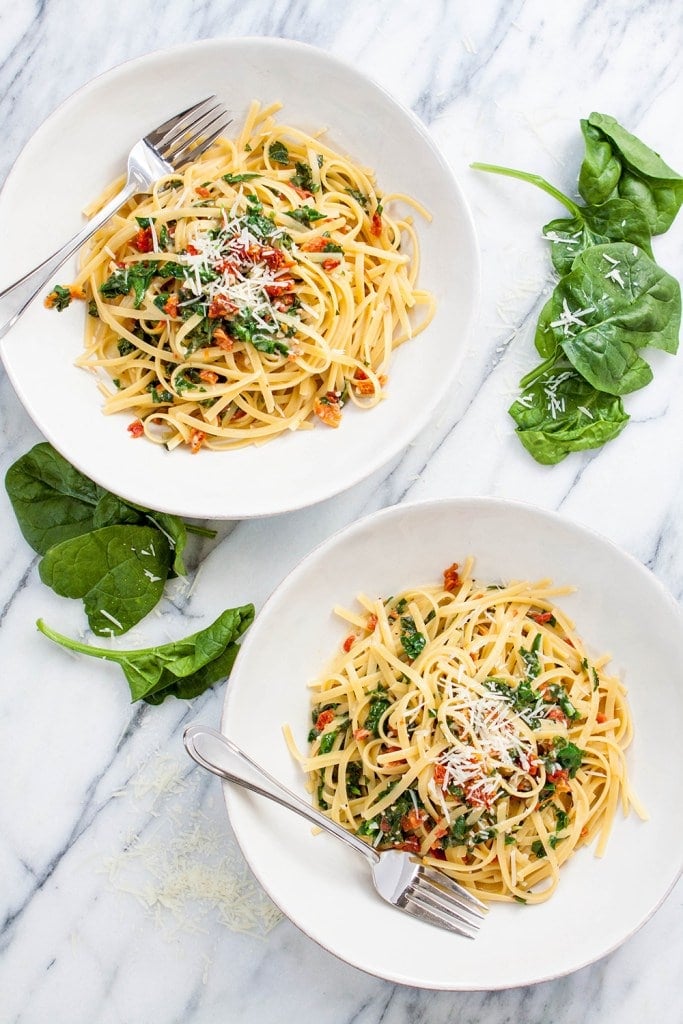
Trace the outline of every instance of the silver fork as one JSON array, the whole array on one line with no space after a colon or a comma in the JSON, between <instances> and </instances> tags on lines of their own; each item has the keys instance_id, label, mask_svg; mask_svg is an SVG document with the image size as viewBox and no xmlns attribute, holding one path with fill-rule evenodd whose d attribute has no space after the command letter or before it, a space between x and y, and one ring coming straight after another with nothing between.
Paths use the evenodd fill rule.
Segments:
<instances>
[{"instance_id":1,"label":"silver fork","mask_svg":"<svg viewBox=\"0 0 683 1024\"><path fill-rule=\"evenodd\" d=\"M123 188L73 237L58 250L33 269L0 293L0 339L12 327L36 295L49 283L58 269L77 250L134 195L150 191L156 181L165 176L178 171L201 156L216 140L231 122L223 105L212 95L169 119L138 141L129 153L127 167L127 180Z\"/></svg>"},{"instance_id":2,"label":"silver fork","mask_svg":"<svg viewBox=\"0 0 683 1024\"><path fill-rule=\"evenodd\" d=\"M442 872L416 861L405 851L388 851L380 854L372 847L343 828L283 786L219 731L194 723L184 731L184 743L189 754L199 765L222 778L262 795L297 813L322 829L332 834L363 855L370 864L375 888L383 899L412 916L468 938L475 938L487 907L469 892Z\"/></svg>"}]
</instances>

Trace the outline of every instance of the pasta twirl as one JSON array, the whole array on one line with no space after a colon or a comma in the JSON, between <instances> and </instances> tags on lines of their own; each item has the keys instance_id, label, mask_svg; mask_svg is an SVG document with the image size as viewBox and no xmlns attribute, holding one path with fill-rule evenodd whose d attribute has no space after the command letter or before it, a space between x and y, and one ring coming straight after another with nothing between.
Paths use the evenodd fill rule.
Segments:
<instances>
[{"instance_id":1,"label":"pasta twirl","mask_svg":"<svg viewBox=\"0 0 683 1024\"><path fill-rule=\"evenodd\" d=\"M433 298L417 286L420 255L411 216L397 211L413 208L428 218L426 211L406 195L379 195L373 174L332 149L322 138L276 122L277 105L265 108L254 102L237 139L222 139L183 173L160 180L151 195L134 200L94 237L70 293L90 300L85 350L78 364L99 372L106 414L125 412L135 418L128 429L172 449L179 445L225 449L268 440L287 431L339 425L346 401L367 409L382 399L393 350L425 327L434 313ZM118 181L95 205L101 205L117 187ZM61 297L54 291L47 301L56 302Z\"/></svg>"},{"instance_id":2,"label":"pasta twirl","mask_svg":"<svg viewBox=\"0 0 683 1024\"><path fill-rule=\"evenodd\" d=\"M595 841L598 856L604 851L617 807L644 815L628 788L624 751L631 739L632 725L623 685L605 670L608 658L590 659L568 618L551 601L565 591L544 582L486 586L472 578L470 561L461 572L455 564L445 571L443 585L419 587L382 601L360 596L360 613L339 610L351 630L325 676L314 684L310 755L299 755L288 731L289 744L307 772L316 803L344 827L361 835L377 849L400 848L419 855L486 899L538 903L548 898L557 887L561 865L581 846Z\"/></svg>"}]
</instances>

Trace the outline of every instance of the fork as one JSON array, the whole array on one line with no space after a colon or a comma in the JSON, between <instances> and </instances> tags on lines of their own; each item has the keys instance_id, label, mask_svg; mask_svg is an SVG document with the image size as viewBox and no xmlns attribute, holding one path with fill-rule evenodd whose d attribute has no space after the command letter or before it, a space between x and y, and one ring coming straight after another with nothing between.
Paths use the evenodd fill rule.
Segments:
<instances>
[{"instance_id":1,"label":"fork","mask_svg":"<svg viewBox=\"0 0 683 1024\"><path fill-rule=\"evenodd\" d=\"M34 298L48 283L60 266L128 201L136 194L148 192L160 178L178 171L201 156L216 140L231 122L223 105L212 95L177 114L140 139L130 151L127 164L127 179L123 188L74 236L53 254L0 293L0 339L8 332Z\"/></svg>"},{"instance_id":2,"label":"fork","mask_svg":"<svg viewBox=\"0 0 683 1024\"><path fill-rule=\"evenodd\" d=\"M380 897L411 916L469 938L475 938L487 907L472 894L442 872L419 862L405 852L393 850L380 854L372 847L314 808L282 785L257 764L232 741L217 730L193 723L184 730L184 744L189 754L199 765L222 778L268 798L300 815L322 829L334 835L365 857L371 866L374 885Z\"/></svg>"}]
</instances>

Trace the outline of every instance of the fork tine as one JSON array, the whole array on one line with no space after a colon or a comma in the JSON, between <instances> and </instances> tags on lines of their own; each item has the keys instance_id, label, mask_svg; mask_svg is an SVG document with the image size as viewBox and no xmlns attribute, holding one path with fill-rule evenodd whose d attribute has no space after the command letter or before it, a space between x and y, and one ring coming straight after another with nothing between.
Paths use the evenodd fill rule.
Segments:
<instances>
[{"instance_id":1,"label":"fork tine","mask_svg":"<svg viewBox=\"0 0 683 1024\"><path fill-rule=\"evenodd\" d=\"M452 932L471 939L476 938L477 933L476 927L468 922L463 921L451 912L445 912L440 908L432 904L428 896L420 891L413 890L405 896L406 901L403 905L403 909L414 916Z\"/></svg>"},{"instance_id":2,"label":"fork tine","mask_svg":"<svg viewBox=\"0 0 683 1024\"><path fill-rule=\"evenodd\" d=\"M425 878L439 887L458 897L462 900L472 905L487 914L489 908L472 893L441 871L420 863L420 876Z\"/></svg>"},{"instance_id":3,"label":"fork tine","mask_svg":"<svg viewBox=\"0 0 683 1024\"><path fill-rule=\"evenodd\" d=\"M222 103L217 102L206 109L203 109L176 129L169 133L159 145L167 155L180 148L186 143L204 132L218 116L225 114L225 109Z\"/></svg>"},{"instance_id":4,"label":"fork tine","mask_svg":"<svg viewBox=\"0 0 683 1024\"><path fill-rule=\"evenodd\" d=\"M474 926L478 927L483 918L483 913L477 908L454 893L446 891L432 882L426 877L418 877L414 884L414 888L425 894L436 904L446 912L457 913L462 920L467 922L471 921Z\"/></svg>"},{"instance_id":5,"label":"fork tine","mask_svg":"<svg viewBox=\"0 0 683 1024\"><path fill-rule=\"evenodd\" d=\"M231 123L231 119L227 117L227 114L223 114L223 116L212 123L216 126L212 132L198 141L194 139L190 140L185 146L170 157L170 160L176 168L180 168L189 162L198 159L223 133L226 127Z\"/></svg>"},{"instance_id":6,"label":"fork tine","mask_svg":"<svg viewBox=\"0 0 683 1024\"><path fill-rule=\"evenodd\" d=\"M198 112L202 112L204 107L211 102L217 101L217 97L213 94L175 115L162 124L157 127L145 136L146 140L151 144L157 147L163 144L166 138L169 134L181 131L189 126Z\"/></svg>"}]
</instances>

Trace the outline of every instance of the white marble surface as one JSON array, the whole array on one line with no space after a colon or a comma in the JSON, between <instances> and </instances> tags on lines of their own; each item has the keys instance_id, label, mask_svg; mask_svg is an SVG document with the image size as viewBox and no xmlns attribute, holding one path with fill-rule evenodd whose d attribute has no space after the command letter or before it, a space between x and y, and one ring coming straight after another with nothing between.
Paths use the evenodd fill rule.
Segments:
<instances>
[{"instance_id":1,"label":"white marble surface","mask_svg":"<svg viewBox=\"0 0 683 1024\"><path fill-rule=\"evenodd\" d=\"M179 635L178 617L194 629L224 607L250 598L258 606L294 563L333 530L380 506L427 497L484 494L522 498L596 528L650 567L680 600L683 595L683 402L683 358L660 357L654 383L627 403L633 419L620 438L601 451L574 456L555 468L538 467L518 446L506 410L520 374L532 364L532 326L551 277L538 228L557 212L552 200L517 183L479 176L467 168L477 158L543 173L566 191L574 189L581 148L577 120L593 109L608 111L657 147L674 167L683 167L683 139L678 129L683 78L683 27L678 0L567 0L563 5L531 0L316 3L312 0L184 0L71 3L67 0L7 1L0 6L0 181L33 131L61 100L95 75L131 57L192 39L226 35L276 35L316 43L374 77L425 120L458 175L475 215L482 253L484 299L458 391L406 453L366 483L316 508L267 520L219 525L219 542L194 551L199 577L162 605L163 619ZM33 629L39 614L73 632L83 627L79 604L59 599L37 579L36 559L23 540L2 490L0 556L0 1017L1 1024L151 1024L315 1020L317 1024L558 1022L679 1022L683 948L681 883L641 931L603 961L563 979L507 992L452 994L398 988L340 963L275 914L248 877L231 838L218 784L192 769L181 748L182 725L193 719L218 722L223 686L188 705L170 701L157 708L131 706L115 669L59 655ZM0 371L0 455L2 472L40 437ZM233 890L230 899L204 900L196 877L189 892L181 873L188 864L216 865ZM655 245L658 259L680 279L683 275L683 219ZM239 898L252 915L252 934L237 933L230 905Z\"/></svg>"}]
</instances>

